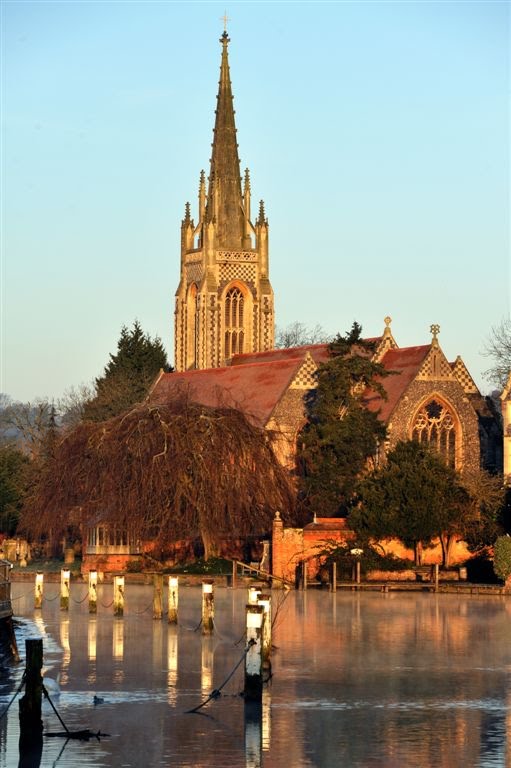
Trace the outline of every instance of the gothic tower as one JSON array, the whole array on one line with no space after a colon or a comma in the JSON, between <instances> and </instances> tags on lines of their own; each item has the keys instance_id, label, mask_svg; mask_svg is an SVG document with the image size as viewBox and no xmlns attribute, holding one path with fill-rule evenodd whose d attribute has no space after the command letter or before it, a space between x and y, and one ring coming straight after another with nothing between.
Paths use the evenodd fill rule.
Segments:
<instances>
[{"instance_id":1,"label":"gothic tower","mask_svg":"<svg viewBox=\"0 0 511 768\"><path fill-rule=\"evenodd\" d=\"M207 186L203 170L200 176L198 203L198 224L191 218L189 202L185 207L185 215L181 225L181 261L180 282L176 293L175 316L175 366L178 371L221 367L227 364L235 353L266 351L274 347L274 300L269 278L268 247L268 224L262 200L255 224L251 220L251 193L249 171L245 171L243 183L241 179L228 57L229 38L225 30L220 40L222 47L220 75L210 170Z\"/></svg>"}]
</instances>

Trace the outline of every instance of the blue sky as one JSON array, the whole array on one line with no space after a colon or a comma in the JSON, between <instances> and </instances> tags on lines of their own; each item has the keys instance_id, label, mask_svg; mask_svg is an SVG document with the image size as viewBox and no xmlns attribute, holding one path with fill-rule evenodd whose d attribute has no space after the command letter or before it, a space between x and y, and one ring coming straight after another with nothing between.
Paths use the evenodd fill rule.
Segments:
<instances>
[{"instance_id":1,"label":"blue sky","mask_svg":"<svg viewBox=\"0 0 511 768\"><path fill-rule=\"evenodd\" d=\"M277 325L284 326L296 320L332 333L348 329L355 318L369 337L381 333L387 313L393 318L392 329L399 346L429 343L431 322L441 324L440 343L449 360L461 354L483 392L493 388L480 375L490 364L481 354L487 333L510 312L509 207L509 4L486 2L265 2L229 3L230 61L242 168L250 167L253 200L264 199L270 226L270 274L275 293ZM220 60L223 5L215 2L4 2L1 6L1 107L2 277L0 390L17 399L51 398L100 374L117 341L121 327L137 318L146 332L161 336L172 362L174 293L178 285L180 225L187 199L195 216L199 171L208 169Z\"/></svg>"}]
</instances>

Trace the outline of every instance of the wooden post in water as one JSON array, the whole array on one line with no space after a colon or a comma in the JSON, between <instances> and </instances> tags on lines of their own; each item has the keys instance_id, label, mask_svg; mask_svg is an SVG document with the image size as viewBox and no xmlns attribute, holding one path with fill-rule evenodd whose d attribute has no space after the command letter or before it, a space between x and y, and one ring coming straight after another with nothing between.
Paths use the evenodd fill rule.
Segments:
<instances>
[{"instance_id":1,"label":"wooden post in water","mask_svg":"<svg viewBox=\"0 0 511 768\"><path fill-rule=\"evenodd\" d=\"M202 634L207 635L212 634L214 629L214 602L213 581L204 581L202 584Z\"/></svg>"},{"instance_id":2,"label":"wooden post in water","mask_svg":"<svg viewBox=\"0 0 511 768\"><path fill-rule=\"evenodd\" d=\"M35 609L39 609L42 607L44 587L44 577L43 573L38 572L36 575L35 584L34 607Z\"/></svg>"},{"instance_id":3,"label":"wooden post in water","mask_svg":"<svg viewBox=\"0 0 511 768\"><path fill-rule=\"evenodd\" d=\"M258 599L258 605L263 607L262 645L262 666L266 668L271 667L272 630L271 605L271 595L260 593Z\"/></svg>"},{"instance_id":4,"label":"wooden post in water","mask_svg":"<svg viewBox=\"0 0 511 768\"><path fill-rule=\"evenodd\" d=\"M331 588L333 592L336 592L337 584L337 564L334 560L334 562L332 562L332 579Z\"/></svg>"},{"instance_id":5,"label":"wooden post in water","mask_svg":"<svg viewBox=\"0 0 511 768\"><path fill-rule=\"evenodd\" d=\"M168 624L178 624L178 576L169 576L168 583Z\"/></svg>"},{"instance_id":6,"label":"wooden post in water","mask_svg":"<svg viewBox=\"0 0 511 768\"><path fill-rule=\"evenodd\" d=\"M437 563L435 564L434 565L434 576L435 592L438 592L439 586L439 564Z\"/></svg>"},{"instance_id":7,"label":"wooden post in water","mask_svg":"<svg viewBox=\"0 0 511 768\"><path fill-rule=\"evenodd\" d=\"M356 581L357 585L360 585L361 579L361 566L360 559L356 559Z\"/></svg>"},{"instance_id":8,"label":"wooden post in water","mask_svg":"<svg viewBox=\"0 0 511 768\"><path fill-rule=\"evenodd\" d=\"M89 613L93 614L97 614L97 583L98 575L96 570L89 571L88 586L88 597Z\"/></svg>"},{"instance_id":9,"label":"wooden post in water","mask_svg":"<svg viewBox=\"0 0 511 768\"><path fill-rule=\"evenodd\" d=\"M162 619L163 611L163 574L159 573L155 573L153 577L153 620Z\"/></svg>"},{"instance_id":10,"label":"wooden post in water","mask_svg":"<svg viewBox=\"0 0 511 768\"><path fill-rule=\"evenodd\" d=\"M114 586L113 607L115 616L123 616L124 608L124 576L120 575L114 577Z\"/></svg>"},{"instance_id":11,"label":"wooden post in water","mask_svg":"<svg viewBox=\"0 0 511 768\"><path fill-rule=\"evenodd\" d=\"M305 592L306 591L308 586L307 579L307 564L305 560L303 560L302 563L302 588Z\"/></svg>"},{"instance_id":12,"label":"wooden post in water","mask_svg":"<svg viewBox=\"0 0 511 768\"><path fill-rule=\"evenodd\" d=\"M232 562L232 588L236 588L237 572L237 563L234 559Z\"/></svg>"},{"instance_id":13,"label":"wooden post in water","mask_svg":"<svg viewBox=\"0 0 511 768\"><path fill-rule=\"evenodd\" d=\"M246 610L246 637L248 650L245 659L245 680L244 693L245 701L250 701L261 702L263 685L262 676L262 639L264 608L260 605L247 605Z\"/></svg>"},{"instance_id":14,"label":"wooden post in water","mask_svg":"<svg viewBox=\"0 0 511 768\"><path fill-rule=\"evenodd\" d=\"M61 610L69 611L70 580L70 569L62 569L61 572L60 600L60 606Z\"/></svg>"},{"instance_id":15,"label":"wooden post in water","mask_svg":"<svg viewBox=\"0 0 511 768\"><path fill-rule=\"evenodd\" d=\"M257 605L259 597L261 593L261 589L260 585L253 585L248 588L248 605Z\"/></svg>"},{"instance_id":16,"label":"wooden post in water","mask_svg":"<svg viewBox=\"0 0 511 768\"><path fill-rule=\"evenodd\" d=\"M41 671L43 663L43 642L41 638L25 640L26 656L25 685L25 694L21 699L19 703L20 737L20 756L22 749L22 740L27 748L40 737L42 740L42 724L41 715L42 693L42 676Z\"/></svg>"}]
</instances>

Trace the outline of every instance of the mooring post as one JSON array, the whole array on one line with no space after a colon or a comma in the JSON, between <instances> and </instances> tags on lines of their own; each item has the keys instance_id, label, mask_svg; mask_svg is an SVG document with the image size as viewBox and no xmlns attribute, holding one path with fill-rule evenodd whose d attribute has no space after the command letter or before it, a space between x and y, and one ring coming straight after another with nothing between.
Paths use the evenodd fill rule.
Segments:
<instances>
[{"instance_id":1,"label":"mooring post","mask_svg":"<svg viewBox=\"0 0 511 768\"><path fill-rule=\"evenodd\" d=\"M232 588L236 588L237 572L237 561L233 559L232 564Z\"/></svg>"},{"instance_id":2,"label":"mooring post","mask_svg":"<svg viewBox=\"0 0 511 768\"><path fill-rule=\"evenodd\" d=\"M439 588L439 564L437 563L435 564L434 565L434 576L435 592L437 592Z\"/></svg>"},{"instance_id":3,"label":"mooring post","mask_svg":"<svg viewBox=\"0 0 511 768\"><path fill-rule=\"evenodd\" d=\"M34 609L39 609L42 607L44 587L44 577L43 573L39 572L36 575L35 582L34 605Z\"/></svg>"},{"instance_id":4,"label":"mooring post","mask_svg":"<svg viewBox=\"0 0 511 768\"><path fill-rule=\"evenodd\" d=\"M213 581L204 581L202 584L202 634L207 635L213 633L214 627L214 602Z\"/></svg>"},{"instance_id":5,"label":"mooring post","mask_svg":"<svg viewBox=\"0 0 511 768\"><path fill-rule=\"evenodd\" d=\"M263 606L259 605L247 605L246 610L246 628L247 652L245 658L245 683L244 692L245 700L258 702L262 702L262 690L263 686L262 675L262 634L264 610Z\"/></svg>"},{"instance_id":6,"label":"mooring post","mask_svg":"<svg viewBox=\"0 0 511 768\"><path fill-rule=\"evenodd\" d=\"M60 602L60 608L65 611L69 610L70 581L70 569L62 569L61 572Z\"/></svg>"},{"instance_id":7,"label":"mooring post","mask_svg":"<svg viewBox=\"0 0 511 768\"><path fill-rule=\"evenodd\" d=\"M89 571L88 586L88 597L89 613L93 614L97 613L97 585L98 575L96 570Z\"/></svg>"},{"instance_id":8,"label":"mooring post","mask_svg":"<svg viewBox=\"0 0 511 768\"><path fill-rule=\"evenodd\" d=\"M124 576L120 575L114 577L114 586L113 607L115 616L123 616L124 608Z\"/></svg>"},{"instance_id":9,"label":"mooring post","mask_svg":"<svg viewBox=\"0 0 511 768\"><path fill-rule=\"evenodd\" d=\"M261 593L261 589L260 585L253 585L248 588L248 605L257 605L259 597Z\"/></svg>"},{"instance_id":10,"label":"mooring post","mask_svg":"<svg viewBox=\"0 0 511 768\"><path fill-rule=\"evenodd\" d=\"M25 730L27 739L30 737L30 732L35 732L35 735L42 732L41 710L42 696L42 676L41 672L43 664L43 640L40 638L25 640L26 656L25 683L25 695L20 699L19 706L19 714L21 733L21 737Z\"/></svg>"},{"instance_id":11,"label":"mooring post","mask_svg":"<svg viewBox=\"0 0 511 768\"><path fill-rule=\"evenodd\" d=\"M263 607L262 643L262 666L266 668L271 667L272 630L271 609L271 595L260 593L258 599L258 605Z\"/></svg>"},{"instance_id":12,"label":"mooring post","mask_svg":"<svg viewBox=\"0 0 511 768\"><path fill-rule=\"evenodd\" d=\"M163 574L159 573L155 573L153 577L153 619L162 619L163 611Z\"/></svg>"},{"instance_id":13,"label":"mooring post","mask_svg":"<svg viewBox=\"0 0 511 768\"><path fill-rule=\"evenodd\" d=\"M178 576L170 576L168 580L168 624L178 624Z\"/></svg>"},{"instance_id":14,"label":"mooring post","mask_svg":"<svg viewBox=\"0 0 511 768\"><path fill-rule=\"evenodd\" d=\"M332 562L332 577L331 588L333 592L336 592L337 584L337 564L334 560L334 562Z\"/></svg>"},{"instance_id":15,"label":"mooring post","mask_svg":"<svg viewBox=\"0 0 511 768\"><path fill-rule=\"evenodd\" d=\"M305 592L306 591L308 586L307 581L307 565L306 560L302 561L302 588Z\"/></svg>"},{"instance_id":16,"label":"mooring post","mask_svg":"<svg viewBox=\"0 0 511 768\"><path fill-rule=\"evenodd\" d=\"M360 585L361 579L361 566L360 559L357 559L356 564L356 581L357 585Z\"/></svg>"}]
</instances>

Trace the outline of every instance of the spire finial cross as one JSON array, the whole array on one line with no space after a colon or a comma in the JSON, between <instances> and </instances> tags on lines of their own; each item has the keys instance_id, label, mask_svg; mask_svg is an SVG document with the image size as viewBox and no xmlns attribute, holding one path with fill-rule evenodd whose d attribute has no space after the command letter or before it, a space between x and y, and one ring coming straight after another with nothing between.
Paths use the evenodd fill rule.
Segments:
<instances>
[{"instance_id":1,"label":"spire finial cross","mask_svg":"<svg viewBox=\"0 0 511 768\"><path fill-rule=\"evenodd\" d=\"M224 32L227 32L227 24L230 20L228 16L226 11L224 11L224 13L223 18L222 16L220 20L223 21L224 27Z\"/></svg>"}]
</instances>

